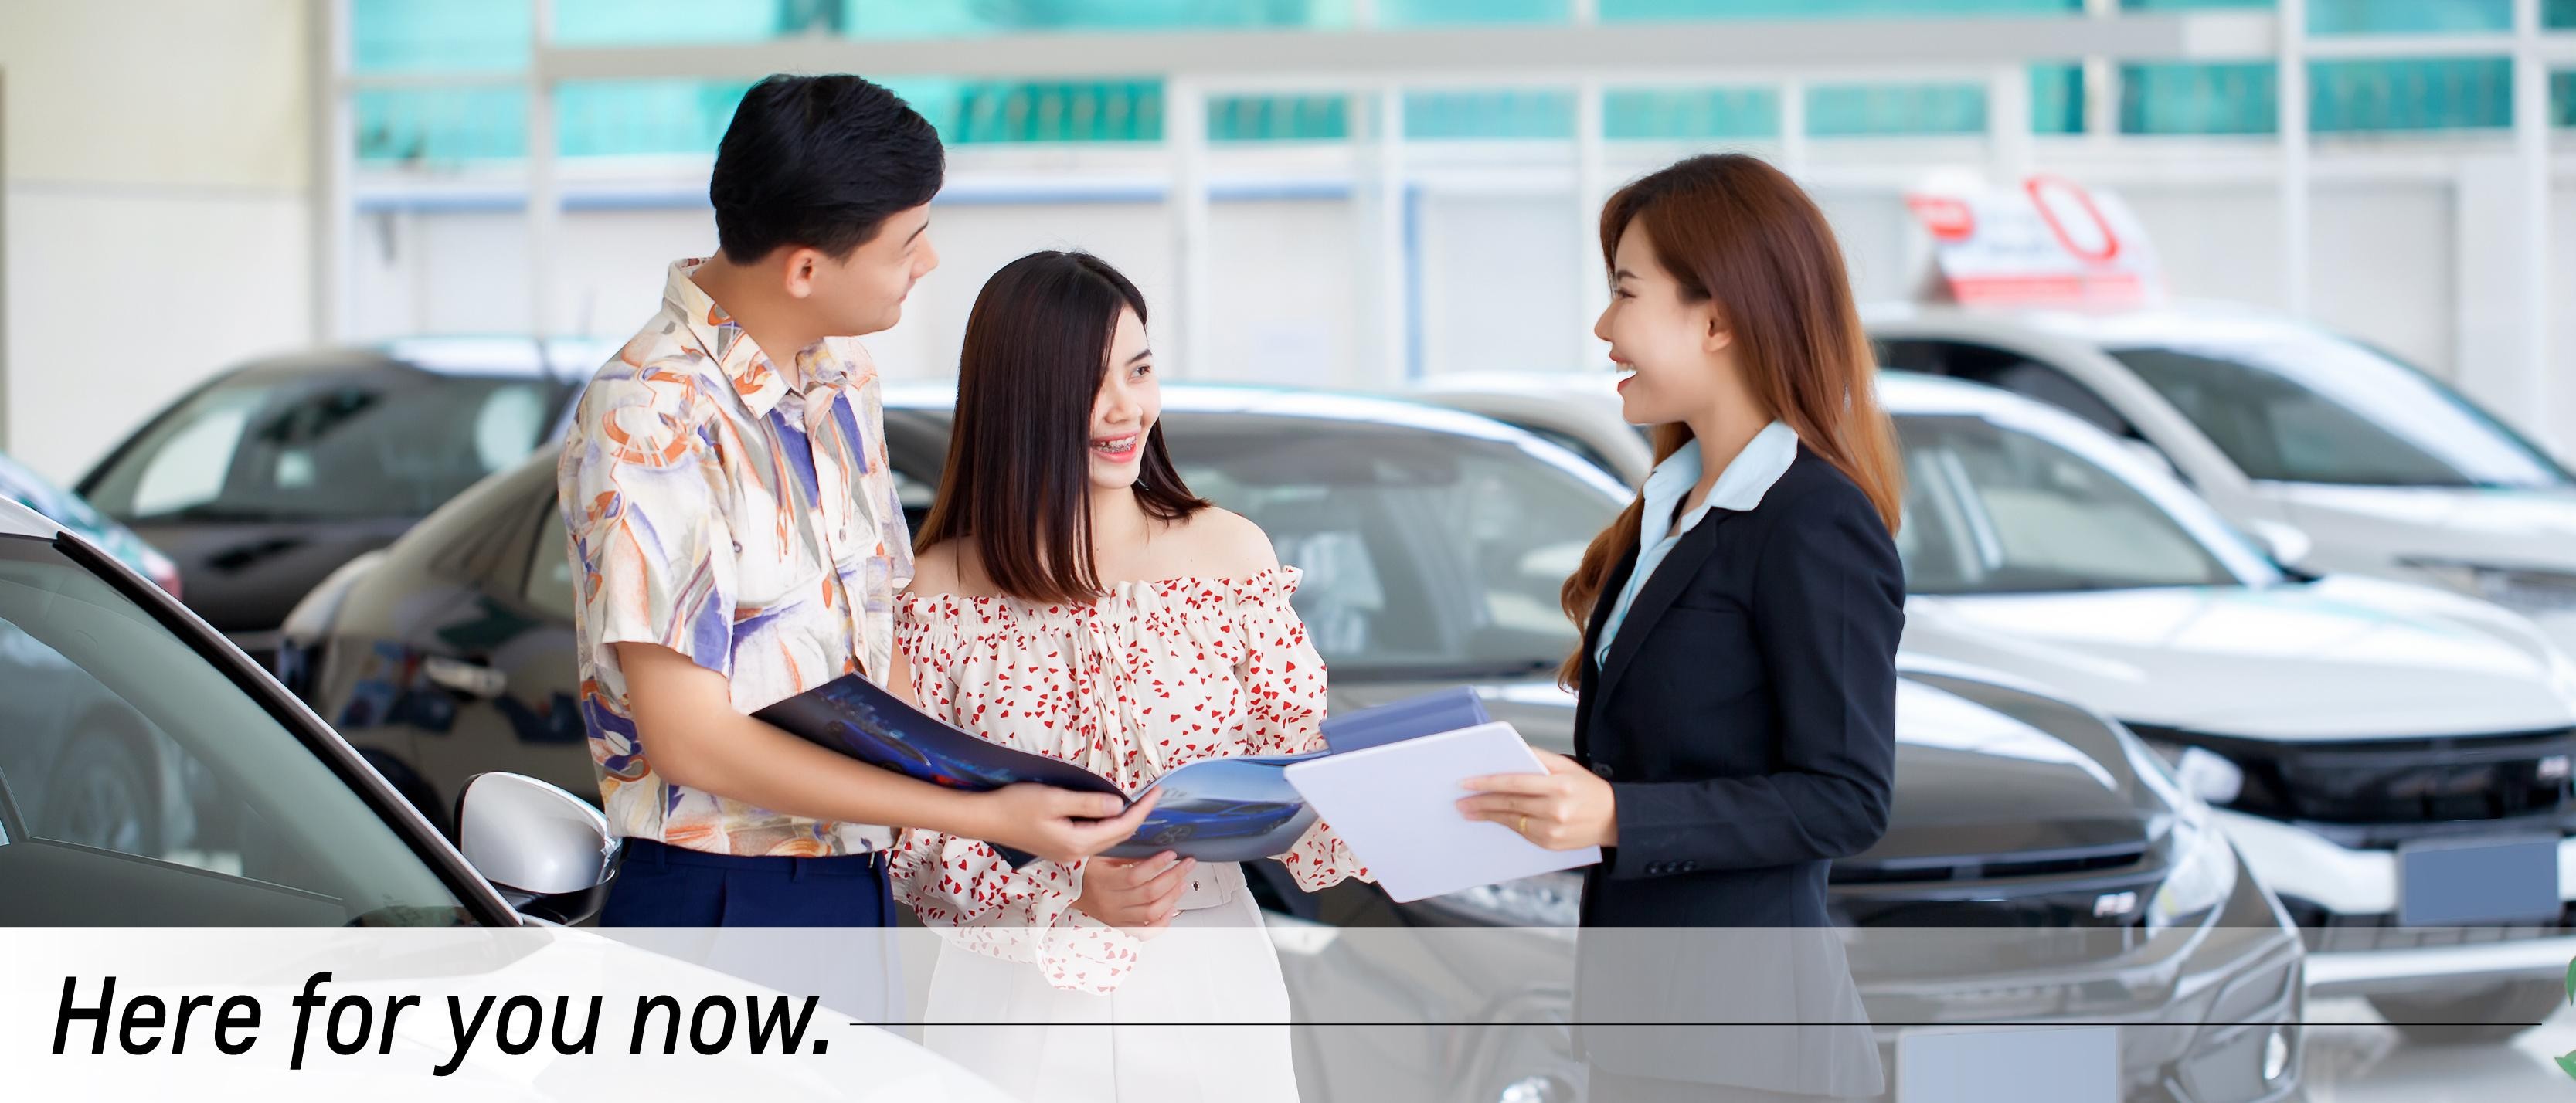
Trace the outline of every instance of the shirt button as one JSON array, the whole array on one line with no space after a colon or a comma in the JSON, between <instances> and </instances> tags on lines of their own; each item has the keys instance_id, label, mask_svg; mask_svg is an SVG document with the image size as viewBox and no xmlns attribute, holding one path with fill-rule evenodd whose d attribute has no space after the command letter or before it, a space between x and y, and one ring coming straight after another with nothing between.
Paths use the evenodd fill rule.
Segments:
<instances>
[{"instance_id":1,"label":"shirt button","mask_svg":"<svg viewBox=\"0 0 2576 1103\"><path fill-rule=\"evenodd\" d=\"M1594 761L1590 767L1591 771L1604 780L1610 780L1614 774L1613 768L1609 763L1602 761Z\"/></svg>"}]
</instances>

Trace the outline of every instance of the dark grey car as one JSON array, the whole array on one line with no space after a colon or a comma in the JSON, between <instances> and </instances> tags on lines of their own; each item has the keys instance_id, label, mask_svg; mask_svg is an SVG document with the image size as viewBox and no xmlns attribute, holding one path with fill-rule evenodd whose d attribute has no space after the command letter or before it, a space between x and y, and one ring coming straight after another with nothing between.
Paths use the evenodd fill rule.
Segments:
<instances>
[{"instance_id":1,"label":"dark grey car","mask_svg":"<svg viewBox=\"0 0 2576 1103\"><path fill-rule=\"evenodd\" d=\"M107 454L78 484L78 492L176 561L185 604L265 665L284 615L304 594L349 559L388 544L453 495L491 473L514 466L555 431L580 383L610 350L596 341L442 338L399 341L373 347L327 349L254 361L224 371L162 410Z\"/></svg>"}]
</instances>

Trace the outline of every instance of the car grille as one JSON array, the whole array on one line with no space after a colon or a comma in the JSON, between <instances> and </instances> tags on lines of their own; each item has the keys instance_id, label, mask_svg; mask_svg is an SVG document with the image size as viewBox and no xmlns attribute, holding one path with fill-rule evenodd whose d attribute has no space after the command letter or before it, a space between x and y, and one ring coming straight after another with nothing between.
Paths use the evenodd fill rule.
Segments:
<instances>
[{"instance_id":1,"label":"car grille","mask_svg":"<svg viewBox=\"0 0 2576 1103\"><path fill-rule=\"evenodd\" d=\"M2282 897L2282 904L2299 928L2309 952L2364 952L2497 943L2566 935L2576 926L2576 912L2563 912L2557 923L2527 923L2500 925L2443 927L2401 927L2393 914L2361 915L2335 914L2305 899Z\"/></svg>"},{"instance_id":2,"label":"car grille","mask_svg":"<svg viewBox=\"0 0 2576 1103\"><path fill-rule=\"evenodd\" d=\"M2287 742L2215 736L2152 725L2128 725L2148 742L2197 746L2227 758L2245 772L2244 790L2225 806L2233 810L2278 819L2337 824L2418 824L2515 819L2576 812L2576 791L2570 787L2570 762L2576 760L2576 729L2524 734L2333 742Z\"/></svg>"},{"instance_id":3,"label":"car grille","mask_svg":"<svg viewBox=\"0 0 2576 1103\"><path fill-rule=\"evenodd\" d=\"M1910 865L1839 862L1832 868L1832 883L1861 885L1928 884L2008 878L2048 877L2134 868L2145 859L2147 847L2142 844L2089 848L2077 852L1983 856Z\"/></svg>"}]
</instances>

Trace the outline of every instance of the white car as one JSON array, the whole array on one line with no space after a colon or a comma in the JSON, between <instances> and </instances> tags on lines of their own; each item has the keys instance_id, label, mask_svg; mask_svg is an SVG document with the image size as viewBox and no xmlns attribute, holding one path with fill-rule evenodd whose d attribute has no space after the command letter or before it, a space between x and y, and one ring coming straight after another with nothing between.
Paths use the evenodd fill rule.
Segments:
<instances>
[{"instance_id":1,"label":"white car","mask_svg":"<svg viewBox=\"0 0 2576 1103\"><path fill-rule=\"evenodd\" d=\"M105 1000L96 980L114 975L127 993L227 990L255 995L277 1013L315 971L331 971L322 997L420 995L422 1009L399 1031L388 1014L384 1046L422 1076L447 1059L444 999L605 996L598 1054L624 1053L638 995L666 996L691 1009L710 997L768 1007L791 998L735 977L569 926L599 905L615 851L603 816L567 791L516 774L484 773L460 795L460 847L452 846L342 740L234 646L155 585L33 511L0 498L0 672L0 700L59 688L69 670L209 779L190 791L200 829L187 838L136 834L75 839L21 809L58 786L88 782L17 751L141 735L65 713L0 728L0 927L40 928L0 960L0 993L59 992L66 977L87 978L81 1003ZM802 1058L749 1052L728 1008L720 1018L732 1046L562 1067L549 1051L500 1052L487 1040L444 1081L499 1098L587 1098L627 1088L718 1097L995 1101L1006 1097L962 1067L827 1004L809 1014ZM292 1083L300 1094L384 1094L385 1065L323 1064L290 1075L274 1042L248 1061L32 1061L10 1071L10 1088L26 1097L253 1097ZM53 1037L54 1001L0 1000L0 1033L22 1038ZM193 936L155 928L227 927Z\"/></svg>"},{"instance_id":2,"label":"white car","mask_svg":"<svg viewBox=\"0 0 2576 1103\"><path fill-rule=\"evenodd\" d=\"M2412 1035L2432 1039L2498 1039L2540 1020L2563 999L2563 974L2576 949L2565 902L2576 897L2576 808L2567 769L2576 752L2576 666L2525 617L2449 590L2355 575L2311 575L2283 567L2152 460L2064 411L1988 387L1904 373L1883 374L1880 390L1904 444L1908 502L1898 542L1908 572L1906 651L2023 677L2127 723L2209 801L2250 865L2305 928L2311 993L2366 996ZM1617 399L1602 381L1567 375L1549 412L1559 432L1586 431ZM1433 400L1509 415L1482 393L1434 395Z\"/></svg>"},{"instance_id":3,"label":"white car","mask_svg":"<svg viewBox=\"0 0 2576 1103\"><path fill-rule=\"evenodd\" d=\"M2565 649L2576 651L2576 476L2542 449L2445 384L2374 348L2295 321L2220 305L2110 313L1965 310L1953 307L1889 306L1867 312L1884 366L1987 383L2061 407L2164 462L2225 517L2285 551L2306 549L2299 566L2433 583L2493 601L2531 616Z\"/></svg>"},{"instance_id":4,"label":"white car","mask_svg":"<svg viewBox=\"0 0 2576 1103\"><path fill-rule=\"evenodd\" d=\"M1468 411L1518 426L1577 454L1633 488L1640 487L1653 465L1652 449L1645 433L1625 421L1615 386L1618 376L1607 371L1566 375L1525 372L1446 373L1417 382L1411 397Z\"/></svg>"}]
</instances>

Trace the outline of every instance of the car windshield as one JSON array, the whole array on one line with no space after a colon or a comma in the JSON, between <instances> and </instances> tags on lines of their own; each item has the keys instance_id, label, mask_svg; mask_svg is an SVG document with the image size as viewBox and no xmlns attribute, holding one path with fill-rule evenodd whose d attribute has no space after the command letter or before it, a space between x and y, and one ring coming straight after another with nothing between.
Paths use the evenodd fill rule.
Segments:
<instances>
[{"instance_id":1,"label":"car windshield","mask_svg":"<svg viewBox=\"0 0 2576 1103\"><path fill-rule=\"evenodd\" d=\"M0 886L0 925L128 926L179 925L290 926L360 924L459 924L471 916L434 869L286 726L183 639L49 540L0 535Z\"/></svg>"},{"instance_id":2,"label":"car windshield","mask_svg":"<svg viewBox=\"0 0 2576 1103\"><path fill-rule=\"evenodd\" d=\"M92 504L123 520L323 520L422 516L475 481L526 457L554 422L560 385L543 379L443 375L404 367L323 372L252 372L237 374L195 394L115 456L88 486Z\"/></svg>"},{"instance_id":3,"label":"car windshield","mask_svg":"<svg viewBox=\"0 0 2576 1103\"><path fill-rule=\"evenodd\" d=\"M1978 417L1912 415L1895 419L1904 452L1906 494L1897 544L1910 592L1921 594L1987 594L2240 584L2261 568L2245 548L2227 548L2226 557L2154 498L2090 458L2037 434L1996 424Z\"/></svg>"},{"instance_id":4,"label":"car windshield","mask_svg":"<svg viewBox=\"0 0 2576 1103\"><path fill-rule=\"evenodd\" d=\"M2408 365L2366 347L2313 330L2269 327L2107 350L2174 405L2251 479L2293 482L2393 486L2543 487L2567 485L2571 476L2541 451L2449 387Z\"/></svg>"},{"instance_id":5,"label":"car windshield","mask_svg":"<svg viewBox=\"0 0 2576 1103\"><path fill-rule=\"evenodd\" d=\"M1205 419L1183 415L1166 421L1172 453L1191 490L1245 516L1267 531L1281 560L1305 572L1293 603L1337 679L1515 677L1553 670L1580 641L1560 607L1559 590L1589 541L1622 507L1624 502L1571 456L1541 446L1351 421L1279 418Z\"/></svg>"}]
</instances>

